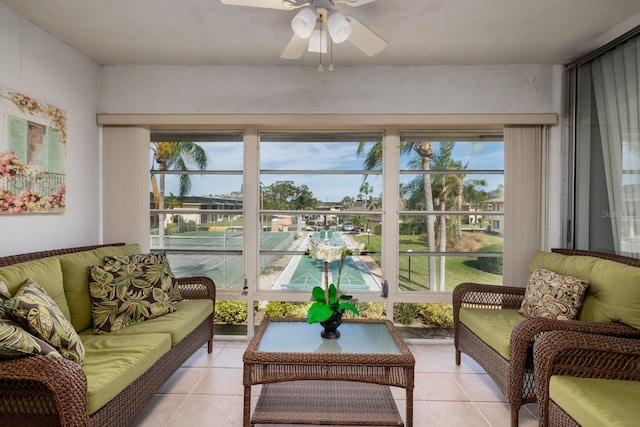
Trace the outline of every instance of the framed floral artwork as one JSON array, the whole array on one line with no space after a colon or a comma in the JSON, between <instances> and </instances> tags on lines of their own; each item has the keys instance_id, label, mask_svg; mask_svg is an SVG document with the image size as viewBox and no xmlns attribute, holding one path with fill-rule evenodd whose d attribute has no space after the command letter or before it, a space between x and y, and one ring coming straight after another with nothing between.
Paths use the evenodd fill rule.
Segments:
<instances>
[{"instance_id":1,"label":"framed floral artwork","mask_svg":"<svg viewBox=\"0 0 640 427\"><path fill-rule=\"evenodd\" d=\"M0 87L0 214L27 214L60 213L64 212L66 187L65 182L66 130L66 111L18 93Z\"/></svg>"}]
</instances>

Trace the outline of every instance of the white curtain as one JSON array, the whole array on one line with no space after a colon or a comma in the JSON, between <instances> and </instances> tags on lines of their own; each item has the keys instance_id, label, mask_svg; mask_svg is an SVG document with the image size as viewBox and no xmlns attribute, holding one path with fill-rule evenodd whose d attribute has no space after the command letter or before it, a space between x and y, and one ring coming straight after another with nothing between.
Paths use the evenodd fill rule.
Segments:
<instances>
[{"instance_id":1,"label":"white curtain","mask_svg":"<svg viewBox=\"0 0 640 427\"><path fill-rule=\"evenodd\" d=\"M601 214L611 219L612 232L616 253L640 258L640 68L640 38L637 37L594 60L591 65L592 78L602 145L609 204L609 210Z\"/></svg>"}]
</instances>

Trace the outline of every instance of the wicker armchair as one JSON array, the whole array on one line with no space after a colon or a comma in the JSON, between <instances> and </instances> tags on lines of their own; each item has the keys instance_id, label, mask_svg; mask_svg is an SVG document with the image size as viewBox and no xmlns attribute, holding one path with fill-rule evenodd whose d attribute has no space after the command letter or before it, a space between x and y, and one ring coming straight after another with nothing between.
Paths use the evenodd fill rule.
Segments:
<instances>
[{"instance_id":1,"label":"wicker armchair","mask_svg":"<svg viewBox=\"0 0 640 427\"><path fill-rule=\"evenodd\" d=\"M453 292L455 362L459 366L461 359L461 353L465 353L476 361L490 376L507 399L511 410L511 427L517 427L520 408L525 404L536 402L533 371L533 339L545 331L564 330L616 336L640 337L640 330L620 323L603 323L585 322L576 320L566 321L542 318L528 318L516 325L512 332L510 342L510 358L506 359L460 322L460 308L466 307L505 309L519 309L525 294L525 283L520 287L491 285L472 283L464 283L457 286ZM577 255L598 257L634 266L640 267L640 260L616 255L588 251L567 249L553 249L553 251L565 255Z\"/></svg>"},{"instance_id":2,"label":"wicker armchair","mask_svg":"<svg viewBox=\"0 0 640 427\"><path fill-rule=\"evenodd\" d=\"M540 426L572 426L579 427L579 423L568 414L555 402L550 398L549 391L550 380L553 375L560 375L585 378L614 379L632 381L640 381L640 340L563 331L552 331L539 338L534 345L535 375L535 388L538 401Z\"/></svg>"}]
</instances>

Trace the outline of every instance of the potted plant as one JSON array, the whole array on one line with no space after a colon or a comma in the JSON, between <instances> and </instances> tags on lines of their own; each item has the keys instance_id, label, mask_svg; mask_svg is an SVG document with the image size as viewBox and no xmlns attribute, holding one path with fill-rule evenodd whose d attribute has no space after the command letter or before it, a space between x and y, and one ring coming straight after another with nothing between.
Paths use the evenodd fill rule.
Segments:
<instances>
[{"instance_id":1,"label":"potted plant","mask_svg":"<svg viewBox=\"0 0 640 427\"><path fill-rule=\"evenodd\" d=\"M352 247L345 245L331 245L328 239L322 241L311 240L308 251L310 257L323 262L324 272L324 287L317 286L312 289L312 304L307 313L307 320L308 324L319 323L325 328L321 334L324 338L338 338L340 334L337 328L341 323L342 314L347 310L359 315L357 307L351 302L353 296L340 293L340 281L343 265L346 257L352 255L358 255L365 245L361 244ZM328 264L335 261L339 261L338 276L336 283L329 284L328 271Z\"/></svg>"}]
</instances>

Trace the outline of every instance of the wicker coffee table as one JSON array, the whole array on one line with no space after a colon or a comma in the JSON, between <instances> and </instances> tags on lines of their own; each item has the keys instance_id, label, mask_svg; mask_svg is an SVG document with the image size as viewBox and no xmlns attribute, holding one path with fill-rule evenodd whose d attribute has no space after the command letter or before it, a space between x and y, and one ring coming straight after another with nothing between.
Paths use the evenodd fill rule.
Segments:
<instances>
[{"instance_id":1,"label":"wicker coffee table","mask_svg":"<svg viewBox=\"0 0 640 427\"><path fill-rule=\"evenodd\" d=\"M404 426L392 396L389 386L406 388L406 427L413 427L414 358L391 322L383 320L346 320L340 327L341 337L335 340L326 340L320 337L321 325L309 325L304 320L292 319L270 319L264 321L243 355L244 415L244 427L260 424L356 425L363 426ZM252 385L263 384L254 412L251 415L251 395Z\"/></svg>"}]
</instances>

